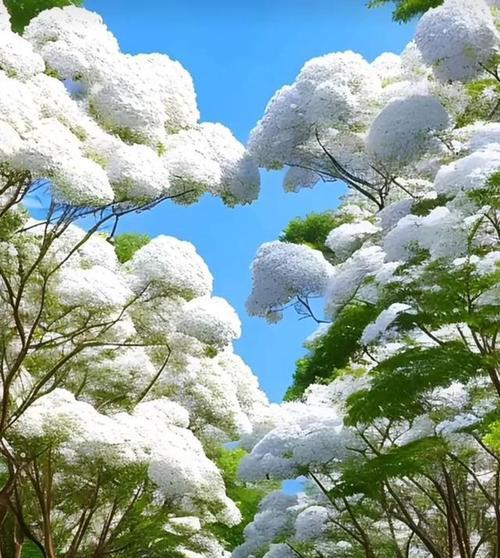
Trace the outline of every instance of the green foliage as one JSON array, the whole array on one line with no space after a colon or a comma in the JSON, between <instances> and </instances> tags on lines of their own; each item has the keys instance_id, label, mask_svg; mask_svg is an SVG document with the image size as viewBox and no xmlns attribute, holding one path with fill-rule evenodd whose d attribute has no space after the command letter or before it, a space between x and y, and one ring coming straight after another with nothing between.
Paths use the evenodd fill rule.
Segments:
<instances>
[{"instance_id":1,"label":"green foliage","mask_svg":"<svg viewBox=\"0 0 500 558\"><path fill-rule=\"evenodd\" d=\"M484 438L484 442L491 450L500 455L500 421L493 424L490 431Z\"/></svg>"},{"instance_id":2,"label":"green foliage","mask_svg":"<svg viewBox=\"0 0 500 558\"><path fill-rule=\"evenodd\" d=\"M11 16L12 29L18 33L22 33L24 29L32 19L42 11L54 7L63 7L69 5L75 5L79 6L83 4L83 0L5 0L5 4Z\"/></svg>"},{"instance_id":3,"label":"green foliage","mask_svg":"<svg viewBox=\"0 0 500 558\"><path fill-rule=\"evenodd\" d=\"M469 198L480 207L487 205L496 210L500 210L500 172L496 172L490 176L485 188L473 190L468 194Z\"/></svg>"},{"instance_id":4,"label":"green foliage","mask_svg":"<svg viewBox=\"0 0 500 558\"><path fill-rule=\"evenodd\" d=\"M343 309L329 329L327 333L314 342L308 355L297 361L292 385L285 394L285 400L290 401L300 398L309 385L327 380L332 381L335 371L346 367L351 357L361 350L360 337L365 327L376 318L378 311L374 306L361 304L359 305L351 305Z\"/></svg>"},{"instance_id":5,"label":"green foliage","mask_svg":"<svg viewBox=\"0 0 500 558\"><path fill-rule=\"evenodd\" d=\"M439 206L444 205L445 200L439 196L435 198L428 198L421 199L413 203L411 209L411 213L415 215L421 216L425 216L429 214L432 210Z\"/></svg>"},{"instance_id":6,"label":"green foliage","mask_svg":"<svg viewBox=\"0 0 500 558\"><path fill-rule=\"evenodd\" d=\"M487 432L483 439L483 441L489 449L496 453L496 454L500 455L500 418L496 418L498 419L489 424L487 428ZM496 414L498 417L498 411Z\"/></svg>"},{"instance_id":7,"label":"green foliage","mask_svg":"<svg viewBox=\"0 0 500 558\"><path fill-rule=\"evenodd\" d=\"M22 549L21 558L43 558L43 556L40 550L30 541L28 541L28 542L24 544Z\"/></svg>"},{"instance_id":8,"label":"green foliage","mask_svg":"<svg viewBox=\"0 0 500 558\"><path fill-rule=\"evenodd\" d=\"M304 218L296 218L291 221L280 236L280 240L284 242L289 242L297 244L303 244L321 251L325 251L325 240L331 230L340 224L347 221L340 219L331 212L324 212L322 213L310 213Z\"/></svg>"},{"instance_id":9,"label":"green foliage","mask_svg":"<svg viewBox=\"0 0 500 558\"><path fill-rule=\"evenodd\" d=\"M383 483L394 478L411 477L425 472L428 467L440 462L446 454L447 450L446 442L441 438L432 437L420 439L400 447L393 446L385 453L379 455L367 461L357 462L352 462L343 472L341 480L331 492L332 497L345 496L351 496L355 494L365 494L373 497L378 494Z\"/></svg>"},{"instance_id":10,"label":"green foliage","mask_svg":"<svg viewBox=\"0 0 500 558\"><path fill-rule=\"evenodd\" d=\"M125 263L131 259L137 250L148 244L151 239L147 234L128 233L124 233L115 237L114 242L115 251L120 262Z\"/></svg>"},{"instance_id":11,"label":"green foliage","mask_svg":"<svg viewBox=\"0 0 500 558\"><path fill-rule=\"evenodd\" d=\"M420 16L430 9L438 6L442 4L444 0L372 0L367 4L370 8L382 6L392 2L395 6L392 15L394 21L401 22L407 22L416 17Z\"/></svg>"},{"instance_id":12,"label":"green foliage","mask_svg":"<svg viewBox=\"0 0 500 558\"><path fill-rule=\"evenodd\" d=\"M469 97L469 101L465 110L457 119L457 127L461 127L466 126L480 120L490 120L498 109L497 100L500 93L500 84L493 78L487 78L471 82L465 86ZM485 98L484 95L488 90L492 91L494 95L490 95Z\"/></svg>"},{"instance_id":13,"label":"green foliage","mask_svg":"<svg viewBox=\"0 0 500 558\"><path fill-rule=\"evenodd\" d=\"M420 347L409 348L377 365L372 372L373 380L370 389L357 392L348 398L348 420L350 424L368 423L378 418L383 417L393 420L406 419L417 416L427 410L425 396L428 391L440 387L446 387L455 381L466 382L476 376L484 373L486 362L481 355L470 352L462 342L450 341L430 348Z\"/></svg>"},{"instance_id":14,"label":"green foliage","mask_svg":"<svg viewBox=\"0 0 500 558\"><path fill-rule=\"evenodd\" d=\"M263 497L271 491L279 488L279 483L271 482L260 483L257 485L246 484L240 481L237 474L239 466L243 458L247 455L246 451L240 448L232 449L221 449L216 459L217 464L221 471L225 482L227 495L237 504L242 516L242 520L240 524L231 528L223 525L214 525L213 532L227 542L228 548L233 549L244 542L243 532L246 525L252 521L258 510L259 504Z\"/></svg>"}]
</instances>

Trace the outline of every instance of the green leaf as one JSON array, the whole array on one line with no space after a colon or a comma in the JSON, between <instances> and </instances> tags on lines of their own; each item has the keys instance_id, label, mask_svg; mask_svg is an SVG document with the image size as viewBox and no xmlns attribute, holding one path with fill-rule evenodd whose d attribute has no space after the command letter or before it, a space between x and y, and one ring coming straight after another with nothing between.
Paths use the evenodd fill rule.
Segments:
<instances>
[{"instance_id":1,"label":"green leaf","mask_svg":"<svg viewBox=\"0 0 500 558\"><path fill-rule=\"evenodd\" d=\"M325 241L330 231L341 224L352 220L352 216L345 216L339 217L328 211L321 213L310 213L304 218L295 218L289 223L279 238L282 242L289 242L297 244L303 244L318 250L331 253L325 246Z\"/></svg>"},{"instance_id":2,"label":"green leaf","mask_svg":"<svg viewBox=\"0 0 500 558\"><path fill-rule=\"evenodd\" d=\"M470 352L461 342L451 341L438 346L428 348L418 347L408 349L382 362L372 370L373 382L369 389L357 392L348 398L348 420L350 424L368 423L378 418L384 417L393 420L412 418L426 411L425 395L430 390L440 387L446 387L456 380L465 382L474 377L484 373L486 363L481 355Z\"/></svg>"},{"instance_id":3,"label":"green leaf","mask_svg":"<svg viewBox=\"0 0 500 558\"><path fill-rule=\"evenodd\" d=\"M83 4L83 0L5 0L5 4L11 16L11 21L12 29L18 33L22 33L24 29L32 19L44 10L56 7L63 7L69 5L74 5L79 6Z\"/></svg>"},{"instance_id":4,"label":"green leaf","mask_svg":"<svg viewBox=\"0 0 500 558\"><path fill-rule=\"evenodd\" d=\"M372 0L367 4L370 8L382 6L389 3L394 3L395 5L392 16L394 21L401 22L407 22L416 17L420 16L427 11L442 4L444 0Z\"/></svg>"},{"instance_id":5,"label":"green leaf","mask_svg":"<svg viewBox=\"0 0 500 558\"><path fill-rule=\"evenodd\" d=\"M319 338L312 346L309 354L297 362L292 385L285 394L285 400L290 401L300 398L310 384L333 379L335 371L347 367L351 358L361 349L360 338L365 327L377 317L379 311L373 305L359 305L351 305L343 309L326 334Z\"/></svg>"},{"instance_id":6,"label":"green leaf","mask_svg":"<svg viewBox=\"0 0 500 558\"><path fill-rule=\"evenodd\" d=\"M344 496L350 496L354 494L365 494L374 497L379 491L382 483L393 478L410 477L424 472L434 463L439 463L447 452L447 444L442 438L430 437L415 441L401 447L393 447L385 453L363 462L353 462L344 470L340 481L331 492L331 496L335 497Z\"/></svg>"},{"instance_id":7,"label":"green leaf","mask_svg":"<svg viewBox=\"0 0 500 558\"><path fill-rule=\"evenodd\" d=\"M136 251L149 243L151 239L147 234L128 233L124 233L115 237L114 242L115 251L120 262L124 263L128 261L132 258Z\"/></svg>"}]
</instances>

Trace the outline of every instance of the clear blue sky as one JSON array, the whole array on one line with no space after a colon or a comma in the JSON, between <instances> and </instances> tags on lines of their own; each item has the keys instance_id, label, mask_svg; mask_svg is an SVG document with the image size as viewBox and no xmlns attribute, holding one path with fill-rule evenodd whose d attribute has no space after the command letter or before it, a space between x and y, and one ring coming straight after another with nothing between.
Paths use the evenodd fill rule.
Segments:
<instances>
[{"instance_id":1,"label":"clear blue sky","mask_svg":"<svg viewBox=\"0 0 500 558\"><path fill-rule=\"evenodd\" d=\"M304 62L313 57L330 52L350 49L361 53L369 60L386 51L400 52L413 35L413 26L392 23L389 9L367 10L364 0L211 0L86 0L85 6L100 13L126 52L162 52L181 62L194 78L202 120L223 122L241 141L246 142L249 132L263 112L265 105L277 88L293 81ZM279 325L270 326L260 319L247 317L244 304L251 285L249 266L258 247L263 242L275 239L293 217L336 207L341 185L324 185L296 194L286 194L281 190L281 173L263 173L261 198L251 206L229 209L216 199L206 197L199 203L188 208L165 204L146 214L132 217L122 223L121 231L145 232L151 235L165 234L191 241L208 264L215 278L215 293L226 298L237 310L243 322L243 335L235 349L251 366L271 400L279 401L290 383L296 359L304 353L302 342L316 327L310 320L300 321L291 311Z\"/></svg>"}]
</instances>

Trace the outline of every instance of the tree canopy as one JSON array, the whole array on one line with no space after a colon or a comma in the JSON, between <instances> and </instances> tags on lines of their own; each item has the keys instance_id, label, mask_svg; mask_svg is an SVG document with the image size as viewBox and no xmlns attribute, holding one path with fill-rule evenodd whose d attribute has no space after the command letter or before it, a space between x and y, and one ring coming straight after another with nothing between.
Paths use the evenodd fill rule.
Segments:
<instances>
[{"instance_id":1,"label":"tree canopy","mask_svg":"<svg viewBox=\"0 0 500 558\"><path fill-rule=\"evenodd\" d=\"M379 7L390 3L395 4L393 12L393 19L398 22L407 22L412 19L420 16L430 9L438 6L442 4L444 0L371 0L368 5L370 8Z\"/></svg>"}]
</instances>

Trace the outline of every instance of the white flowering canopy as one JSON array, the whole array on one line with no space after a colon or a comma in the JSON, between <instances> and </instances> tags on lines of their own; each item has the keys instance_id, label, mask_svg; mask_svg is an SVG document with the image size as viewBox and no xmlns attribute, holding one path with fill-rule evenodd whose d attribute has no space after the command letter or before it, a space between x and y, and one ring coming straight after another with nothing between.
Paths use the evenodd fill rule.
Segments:
<instances>
[{"instance_id":1,"label":"white flowering canopy","mask_svg":"<svg viewBox=\"0 0 500 558\"><path fill-rule=\"evenodd\" d=\"M333 269L320 252L307 247L285 242L272 242L262 245L252 265L253 285L253 290L247 302L247 309L251 315L265 316L272 320L278 318L281 308L288 303L296 296L308 297L322 295L325 290L328 278L331 276Z\"/></svg>"},{"instance_id":2,"label":"white flowering canopy","mask_svg":"<svg viewBox=\"0 0 500 558\"><path fill-rule=\"evenodd\" d=\"M234 527L242 519L236 503L228 497L222 471L214 459L225 443L251 434L270 406L250 368L234 353L233 343L242 333L237 313L223 298L212 296L213 276L192 244L163 234L123 255L117 233L118 220L125 214L150 209L167 198L186 205L206 193L219 197L226 205L249 204L257 198L260 185L259 169L245 147L220 123L201 123L193 81L182 65L163 54L125 54L99 15L75 6L45 10L31 20L21 36L11 31L8 12L0 2L0 210L2 221L0 305L1 332L15 331L1 351L8 373L2 368L2 405L9 408L2 437L15 459L19 454L32 460L42 446L48 447L56 465L51 520L59 524L55 551L93 555L115 528L125 533L138 508L151 523L163 521L152 544L170 545L168 533L191 532L174 550L187 558L228 558L228 552L210 526L215 523ZM60 494L79 494L95 487L96 506L78 534L78 515L90 512L74 497L61 501ZM42 200L39 221L29 217L30 203ZM20 299L17 309L6 295L11 285ZM42 463L39 472L44 479L52 475ZM39 539L47 546L47 527ZM16 326L15 313L23 313ZM73 538L81 547L70 546Z\"/></svg>"},{"instance_id":3,"label":"white flowering canopy","mask_svg":"<svg viewBox=\"0 0 500 558\"><path fill-rule=\"evenodd\" d=\"M271 405L241 442L250 452L240 466L240 477L248 481L301 479L305 489L292 500L283 491L262 505L234 557L350 556L368 554L367 548L356 536L365 531L372 539L374 556L380 536L393 535L394 549L405 539L407 555L427 557L434 553L407 524L399 526L401 516L373 523L372 504L382 519L388 511L386 497L397 507L396 496L406 494L406 461L420 442L445 443L465 462L474 455L466 475L470 487L484 474L485 492L494 490L495 454L484 444L480 448L468 431L475 425L485 429L486 417L498 409L499 377L490 375L479 359L494 357L500 295L498 284L500 150L498 1L446 0L439 7L428 10L418 23L416 37L400 55L385 53L369 63L351 52L333 53L308 61L293 83L277 90L251 134L248 148L263 169L286 169L284 184L286 192L312 187L319 181L343 181L349 188L334 211L304 218L304 237L293 242L274 241L261 246L252 265L253 286L247 304L248 312L276 322L288 305L319 323L317 311L308 304L308 296L321 298L327 323L321 323L304 345L310 352L298 361L287 403ZM432 524L438 514L434 505L424 510L416 493L408 490L410 508ZM281 238L301 238L291 226ZM356 483L364 473L370 487ZM450 359L463 352L465 363ZM408 455L397 450L409 445ZM442 481L438 478L426 496ZM469 356L475 364L466 369Z\"/></svg>"},{"instance_id":4,"label":"white flowering canopy","mask_svg":"<svg viewBox=\"0 0 500 558\"><path fill-rule=\"evenodd\" d=\"M141 204L168 197L183 203L192 202L205 192L220 196L227 204L250 203L258 196L259 176L257 168L244 148L225 127L219 124L200 124L194 88L191 77L181 64L162 54L129 55L121 53L117 41L97 14L73 6L45 10L32 20L21 37L11 31L4 5L0 16L0 87L5 93L0 101L0 126L3 134L0 143L0 162L20 171L28 171L34 179L44 178L51 180L54 196L58 201L78 206L98 207L124 201Z\"/></svg>"},{"instance_id":5,"label":"white flowering canopy","mask_svg":"<svg viewBox=\"0 0 500 558\"><path fill-rule=\"evenodd\" d=\"M425 62L432 67L436 76L441 80L454 80L467 81L483 72L482 66L498 51L498 33L490 10L485 0L447 0L444 4L428 11L419 21L416 32L415 40Z\"/></svg>"}]
</instances>

